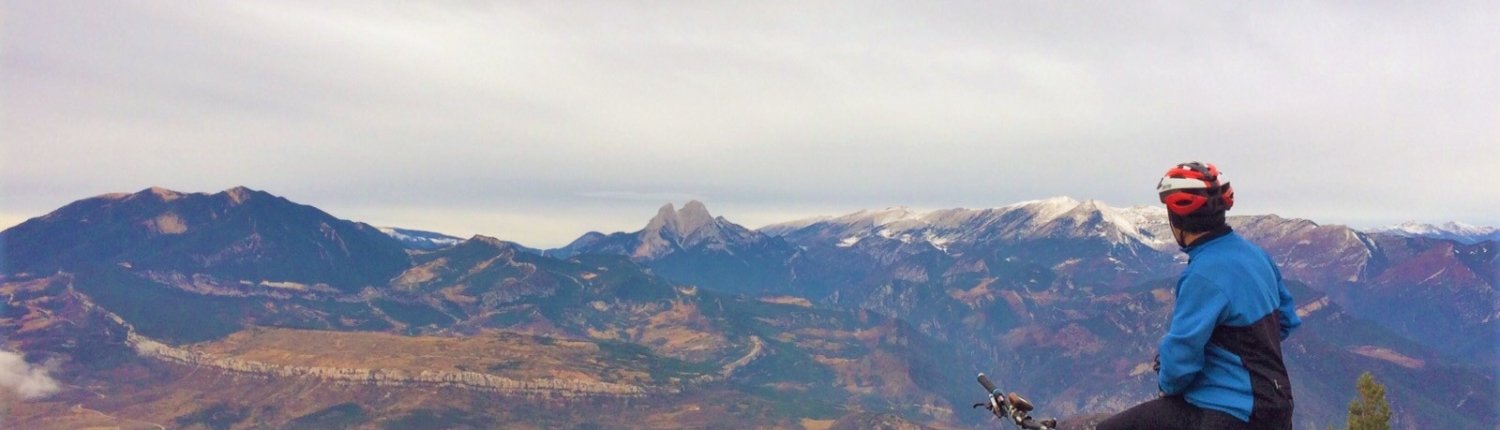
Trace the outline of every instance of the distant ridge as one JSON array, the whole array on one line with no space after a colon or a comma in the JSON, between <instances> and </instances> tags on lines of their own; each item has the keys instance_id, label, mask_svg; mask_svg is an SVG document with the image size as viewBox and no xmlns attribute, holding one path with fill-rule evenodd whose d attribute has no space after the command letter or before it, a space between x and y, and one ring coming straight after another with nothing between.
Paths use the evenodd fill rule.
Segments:
<instances>
[{"instance_id":1,"label":"distant ridge","mask_svg":"<svg viewBox=\"0 0 1500 430\"><path fill-rule=\"evenodd\" d=\"M116 193L75 201L51 213L27 221L0 232L3 262L0 272L46 274L65 268L96 265L119 265L165 271L208 270L250 281L322 283L347 291L384 283L410 262L401 243L366 224L338 219L312 206L297 204L278 196L244 187L235 187L216 193L184 193L152 186L133 194Z\"/></svg>"},{"instance_id":2,"label":"distant ridge","mask_svg":"<svg viewBox=\"0 0 1500 430\"><path fill-rule=\"evenodd\" d=\"M1407 237L1422 237L1451 240L1467 244L1474 244L1485 241L1500 241L1500 228L1485 226L1477 226L1456 222L1448 222L1440 224L1429 224L1410 221L1404 223L1367 230L1369 232L1395 235Z\"/></svg>"},{"instance_id":3,"label":"distant ridge","mask_svg":"<svg viewBox=\"0 0 1500 430\"><path fill-rule=\"evenodd\" d=\"M944 209L921 213L901 206L874 211L865 210L837 217L819 217L770 225L759 229L762 233L796 239L815 231L820 235L838 236L841 244L849 246L869 236L895 237L907 242L928 242L940 248L951 242L984 240L984 238L1033 239L1061 235L1106 237L1115 242L1131 241L1157 249L1170 249L1175 247L1166 228L1164 208L1146 206L1114 208L1096 200L1081 201L1068 197L1055 197L1047 199L1026 201L996 208L982 209ZM1085 230L1075 231L1069 229L1080 226L1089 227Z\"/></svg>"}]
</instances>

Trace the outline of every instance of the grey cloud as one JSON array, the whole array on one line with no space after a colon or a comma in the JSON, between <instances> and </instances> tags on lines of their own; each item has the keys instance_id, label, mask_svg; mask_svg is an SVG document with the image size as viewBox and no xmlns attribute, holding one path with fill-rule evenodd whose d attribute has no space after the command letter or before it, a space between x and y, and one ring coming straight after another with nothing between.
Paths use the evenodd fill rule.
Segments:
<instances>
[{"instance_id":1,"label":"grey cloud","mask_svg":"<svg viewBox=\"0 0 1500 430\"><path fill-rule=\"evenodd\" d=\"M86 195L159 186L206 192L244 183L312 204L379 216L379 206L424 206L438 218L487 210L513 214L578 213L645 220L662 201L629 203L612 197L689 193L709 204L758 213L790 213L814 208L994 206L1055 195L1100 199L1115 205L1149 204L1155 177L1171 163L1195 158L1218 163L1236 179L1245 209L1336 222L1377 224L1412 219L1499 225L1500 188L1453 185L1500 183L1500 102L1500 47L1490 35L1499 15L1492 3L1392 4L970 3L596 3L506 2L461 4L254 2L237 4L159 3L7 4L0 115L6 134L0 185L6 212L41 212ZM479 234L525 228L469 221Z\"/></svg>"}]
</instances>

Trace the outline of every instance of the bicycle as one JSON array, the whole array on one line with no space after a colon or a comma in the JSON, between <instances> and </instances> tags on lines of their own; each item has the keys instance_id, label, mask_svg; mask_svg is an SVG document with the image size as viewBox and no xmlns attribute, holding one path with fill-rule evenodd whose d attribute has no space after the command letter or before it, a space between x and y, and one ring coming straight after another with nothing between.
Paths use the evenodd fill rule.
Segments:
<instances>
[{"instance_id":1,"label":"bicycle","mask_svg":"<svg viewBox=\"0 0 1500 430\"><path fill-rule=\"evenodd\" d=\"M989 393L989 398L987 402L974 404L973 408L984 407L1002 421L1010 421L1019 428L1025 430L1054 430L1057 424L1055 419L1034 420L1029 414L1034 408L1031 403L1014 392L1007 394L1000 390L985 374L979 373L977 380Z\"/></svg>"}]
</instances>

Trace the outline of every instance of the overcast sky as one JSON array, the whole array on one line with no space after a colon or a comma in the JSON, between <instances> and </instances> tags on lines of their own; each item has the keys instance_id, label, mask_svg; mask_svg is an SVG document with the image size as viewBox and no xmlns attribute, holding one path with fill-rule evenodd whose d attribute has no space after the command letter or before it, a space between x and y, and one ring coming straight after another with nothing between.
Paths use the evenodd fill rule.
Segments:
<instances>
[{"instance_id":1,"label":"overcast sky","mask_svg":"<svg viewBox=\"0 0 1500 430\"><path fill-rule=\"evenodd\" d=\"M273 2L0 1L0 228L88 196L155 186L210 193L241 184L319 207L341 218L462 235L485 234L537 246L559 246L589 230L637 230L664 203L700 199L715 213L751 227L802 217L902 205L918 208L989 207L1060 195L1124 206L1154 203L1154 182L1175 161L1216 162L1237 187L1239 214L1273 213L1365 228L1409 220L1500 226L1500 8L1497 2L812 2Z\"/></svg>"}]
</instances>

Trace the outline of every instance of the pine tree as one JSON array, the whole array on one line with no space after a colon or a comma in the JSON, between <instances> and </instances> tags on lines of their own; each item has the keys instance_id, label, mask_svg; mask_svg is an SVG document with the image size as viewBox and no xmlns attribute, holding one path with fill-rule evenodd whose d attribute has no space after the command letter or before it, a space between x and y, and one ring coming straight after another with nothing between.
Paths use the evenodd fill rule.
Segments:
<instances>
[{"instance_id":1,"label":"pine tree","mask_svg":"<svg viewBox=\"0 0 1500 430\"><path fill-rule=\"evenodd\" d=\"M1357 397L1350 402L1348 417L1348 430L1390 430L1389 420L1391 413L1385 394L1385 387L1376 381L1369 372L1364 372L1359 378L1356 385L1357 391Z\"/></svg>"}]
</instances>

